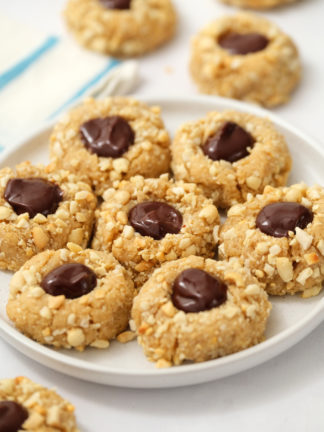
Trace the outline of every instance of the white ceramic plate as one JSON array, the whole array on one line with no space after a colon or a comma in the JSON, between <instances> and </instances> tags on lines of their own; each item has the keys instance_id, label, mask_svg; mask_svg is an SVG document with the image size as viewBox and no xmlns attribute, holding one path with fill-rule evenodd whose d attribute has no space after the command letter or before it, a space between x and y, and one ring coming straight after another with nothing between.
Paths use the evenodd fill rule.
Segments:
<instances>
[{"instance_id":1,"label":"white ceramic plate","mask_svg":"<svg viewBox=\"0 0 324 432\"><path fill-rule=\"evenodd\" d=\"M269 359L289 348L304 337L324 319L324 293L311 299L303 300L298 296L283 298L272 298L273 308L266 332L266 341L244 351L222 358L202 363L183 365L167 369L157 370L152 363L147 361L136 341L123 345L113 341L108 351L89 349L82 353L65 350L58 351L41 345L29 339L17 331L10 323L5 312L5 306L8 294L8 285L11 275L5 272L0 272L0 335L8 342L29 357L53 369L84 380L125 387L144 388L172 387L189 385L213 380L243 371ZM324 183L324 151L311 139L268 112L247 104L215 97L163 98L146 99L146 103L160 105L165 123L172 135L183 122L203 117L208 111L215 110L233 109L271 118L275 125L286 137L293 159L293 169L289 183L304 181L310 184L317 183ZM23 160L46 163L48 159L47 142L51 126L37 132L30 138L1 155L0 162L1 166L7 165L12 167Z\"/></svg>"}]
</instances>

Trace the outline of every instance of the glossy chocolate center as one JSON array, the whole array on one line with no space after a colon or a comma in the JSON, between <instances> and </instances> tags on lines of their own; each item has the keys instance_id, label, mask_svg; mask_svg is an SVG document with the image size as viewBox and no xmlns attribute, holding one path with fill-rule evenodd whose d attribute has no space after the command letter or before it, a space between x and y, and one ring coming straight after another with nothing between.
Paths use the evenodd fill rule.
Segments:
<instances>
[{"instance_id":1,"label":"glossy chocolate center","mask_svg":"<svg viewBox=\"0 0 324 432\"><path fill-rule=\"evenodd\" d=\"M305 207L295 202L278 202L265 206L259 213L256 220L256 226L265 234L275 237L288 237L288 232L291 231L295 232L296 227L303 229L313 220L313 213Z\"/></svg>"},{"instance_id":2,"label":"glossy chocolate center","mask_svg":"<svg viewBox=\"0 0 324 432\"><path fill-rule=\"evenodd\" d=\"M181 213L173 207L163 202L145 202L138 204L130 210L128 217L132 227L143 236L150 236L157 240L162 239L167 233L176 234L181 230L183 219Z\"/></svg>"},{"instance_id":3,"label":"glossy chocolate center","mask_svg":"<svg viewBox=\"0 0 324 432\"><path fill-rule=\"evenodd\" d=\"M17 432L21 429L23 424L28 417L28 411L21 405L15 402L11 401L0 401L0 432Z\"/></svg>"},{"instance_id":4,"label":"glossy chocolate center","mask_svg":"<svg viewBox=\"0 0 324 432\"><path fill-rule=\"evenodd\" d=\"M66 298L73 299L77 298L89 293L96 287L97 281L95 273L85 265L77 263L70 263L59 266L45 276L41 283L41 287L45 290L45 292L53 296L64 295Z\"/></svg>"},{"instance_id":5,"label":"glossy chocolate center","mask_svg":"<svg viewBox=\"0 0 324 432\"><path fill-rule=\"evenodd\" d=\"M99 0L100 2L105 8L110 9L130 9L131 0Z\"/></svg>"},{"instance_id":6,"label":"glossy chocolate center","mask_svg":"<svg viewBox=\"0 0 324 432\"><path fill-rule=\"evenodd\" d=\"M269 40L263 35L259 33L247 33L243 34L235 32L227 32L220 37L218 41L219 45L231 54L237 55L235 54L243 55L260 51L266 48L269 42Z\"/></svg>"},{"instance_id":7,"label":"glossy chocolate center","mask_svg":"<svg viewBox=\"0 0 324 432\"><path fill-rule=\"evenodd\" d=\"M55 213L55 212L63 198L63 191L56 184L40 178L15 178L10 180L9 180L5 188L4 197L8 203L12 206L16 214L28 213L31 219L39 212L45 216Z\"/></svg>"},{"instance_id":8,"label":"glossy chocolate center","mask_svg":"<svg viewBox=\"0 0 324 432\"><path fill-rule=\"evenodd\" d=\"M202 270L191 268L183 271L175 280L173 284L173 289L172 300L175 307L186 312L198 312L208 310L221 305L227 300L227 286L217 278Z\"/></svg>"},{"instance_id":9,"label":"glossy chocolate center","mask_svg":"<svg viewBox=\"0 0 324 432\"><path fill-rule=\"evenodd\" d=\"M202 147L204 154L214 161L223 159L230 162L234 162L249 155L248 148L253 147L254 141L253 137L241 127L235 123L231 122L226 122L214 135L210 136Z\"/></svg>"},{"instance_id":10,"label":"glossy chocolate center","mask_svg":"<svg viewBox=\"0 0 324 432\"><path fill-rule=\"evenodd\" d=\"M134 142L135 138L135 133L127 121L123 118L119 116L110 116L103 118L96 118L83 123L80 128L81 136L86 147L89 151L103 157L108 157L117 158L123 155Z\"/></svg>"}]
</instances>

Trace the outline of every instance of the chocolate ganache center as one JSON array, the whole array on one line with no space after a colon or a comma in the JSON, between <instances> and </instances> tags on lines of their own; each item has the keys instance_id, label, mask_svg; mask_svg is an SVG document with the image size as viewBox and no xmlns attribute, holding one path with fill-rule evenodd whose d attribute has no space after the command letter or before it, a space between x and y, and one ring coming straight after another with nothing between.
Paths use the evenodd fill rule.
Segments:
<instances>
[{"instance_id":1,"label":"chocolate ganache center","mask_svg":"<svg viewBox=\"0 0 324 432\"><path fill-rule=\"evenodd\" d=\"M110 116L108 117L91 119L81 125L80 130L81 136L85 146L90 152L102 157L108 157L117 158L123 155L134 142L135 140L135 133L127 121L123 118L119 116Z\"/></svg>"},{"instance_id":2,"label":"chocolate ganache center","mask_svg":"<svg viewBox=\"0 0 324 432\"><path fill-rule=\"evenodd\" d=\"M219 160L225 160L232 163L249 155L248 149L253 147L254 141L252 136L240 126L233 122L225 122L222 126L216 133L210 136L202 147L204 154L214 161Z\"/></svg>"},{"instance_id":3,"label":"chocolate ganache center","mask_svg":"<svg viewBox=\"0 0 324 432\"><path fill-rule=\"evenodd\" d=\"M110 9L118 9L120 10L125 9L130 9L131 0L99 0L100 2L105 8Z\"/></svg>"},{"instance_id":4,"label":"chocolate ganache center","mask_svg":"<svg viewBox=\"0 0 324 432\"><path fill-rule=\"evenodd\" d=\"M129 221L132 227L143 236L150 236L157 240L162 239L167 233L176 234L181 230L183 219L181 213L176 209L168 204L161 202L149 201L138 204L131 209L128 216Z\"/></svg>"},{"instance_id":5,"label":"chocolate ganache center","mask_svg":"<svg viewBox=\"0 0 324 432\"><path fill-rule=\"evenodd\" d=\"M23 424L29 415L27 410L20 404L13 401L0 401L0 432L17 432L22 429Z\"/></svg>"},{"instance_id":6,"label":"chocolate ganache center","mask_svg":"<svg viewBox=\"0 0 324 432\"><path fill-rule=\"evenodd\" d=\"M49 272L41 282L41 286L45 292L53 296L63 295L69 299L74 299L87 294L95 288L97 283L97 279L95 273L88 267L82 264L76 263L69 263L60 266Z\"/></svg>"},{"instance_id":7,"label":"chocolate ganache center","mask_svg":"<svg viewBox=\"0 0 324 432\"><path fill-rule=\"evenodd\" d=\"M275 237L288 237L289 231L295 232L296 228L298 227L302 229L306 228L308 224L312 222L313 218L313 213L308 209L302 205L294 202L277 202L265 206L259 213L256 219L256 226L265 234Z\"/></svg>"},{"instance_id":8,"label":"chocolate ganache center","mask_svg":"<svg viewBox=\"0 0 324 432\"><path fill-rule=\"evenodd\" d=\"M175 280L172 287L173 291L172 296L172 301L175 307L186 312L199 312L212 309L221 305L227 300L227 286L219 279L200 269L191 268L183 271Z\"/></svg>"},{"instance_id":9,"label":"chocolate ganache center","mask_svg":"<svg viewBox=\"0 0 324 432\"><path fill-rule=\"evenodd\" d=\"M262 50L266 48L269 42L269 40L263 35L259 33L254 32L241 34L241 33L230 31L220 36L218 41L219 45L231 54L238 55L245 55L250 53L254 53Z\"/></svg>"},{"instance_id":10,"label":"chocolate ganache center","mask_svg":"<svg viewBox=\"0 0 324 432\"><path fill-rule=\"evenodd\" d=\"M45 216L55 213L55 212L63 198L63 191L55 184L41 178L15 178L8 181L5 189L4 196L6 200L13 208L16 214L28 213L31 219L39 212Z\"/></svg>"}]
</instances>

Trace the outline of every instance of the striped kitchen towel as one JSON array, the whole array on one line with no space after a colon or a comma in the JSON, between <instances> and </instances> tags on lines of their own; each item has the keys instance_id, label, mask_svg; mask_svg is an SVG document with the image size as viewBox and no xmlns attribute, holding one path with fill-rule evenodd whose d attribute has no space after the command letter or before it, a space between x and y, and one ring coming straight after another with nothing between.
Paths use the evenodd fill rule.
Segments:
<instances>
[{"instance_id":1,"label":"striped kitchen towel","mask_svg":"<svg viewBox=\"0 0 324 432\"><path fill-rule=\"evenodd\" d=\"M130 92L137 82L138 74L137 62L133 61L121 61L84 50L71 40L54 36L45 36L34 30L15 22L0 14L0 81L0 148L6 147L22 138L32 130L42 126L44 122L54 119L71 106L87 96L96 96L121 95Z\"/></svg>"}]
</instances>

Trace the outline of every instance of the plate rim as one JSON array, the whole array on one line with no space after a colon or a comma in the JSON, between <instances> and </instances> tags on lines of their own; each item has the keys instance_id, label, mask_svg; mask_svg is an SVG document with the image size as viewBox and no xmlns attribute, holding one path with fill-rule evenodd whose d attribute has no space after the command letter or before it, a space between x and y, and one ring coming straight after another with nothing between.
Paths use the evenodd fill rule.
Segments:
<instances>
[{"instance_id":1,"label":"plate rim","mask_svg":"<svg viewBox=\"0 0 324 432\"><path fill-rule=\"evenodd\" d=\"M188 384L166 383L142 382L137 384L133 382L116 384L116 379L126 380L131 378L136 380L156 378L158 380L168 376L184 377L193 373L201 372L205 373L204 377L196 382L204 382L241 372L259 364L263 363L288 349L303 338L320 324L324 319L324 296L298 323L282 331L269 339L254 346L230 355L204 362L163 369L140 371L133 369L122 371L113 367L106 368L104 365L92 364L88 361L72 357L31 340L2 319L0 317L0 335L10 344L29 357L43 365L67 374L72 375L59 367L65 365L72 367L79 371L96 374L101 372L107 379L103 383L124 387L145 388L172 387L192 384L192 380ZM133 97L150 105L161 105L171 103L186 104L190 103L206 105L206 112L211 111L213 104L223 106L222 110L228 109L242 111L268 118L278 126L298 136L309 145L324 158L324 150L317 141L276 115L260 107L238 101L215 96L209 96L197 95L193 96L181 95L166 96L160 95L142 97L137 95ZM21 139L0 154L0 164L19 149L40 135L45 133L55 124L57 120L44 122L41 127L35 128L25 139ZM214 377L205 376L209 372L220 370L226 367L233 370ZM49 366L40 359L36 359L38 355L43 358L50 359L58 364ZM82 377L72 374L74 376L90 381L97 382L93 377ZM110 378L115 377L114 383ZM161 113L163 119L163 109Z\"/></svg>"}]
</instances>

